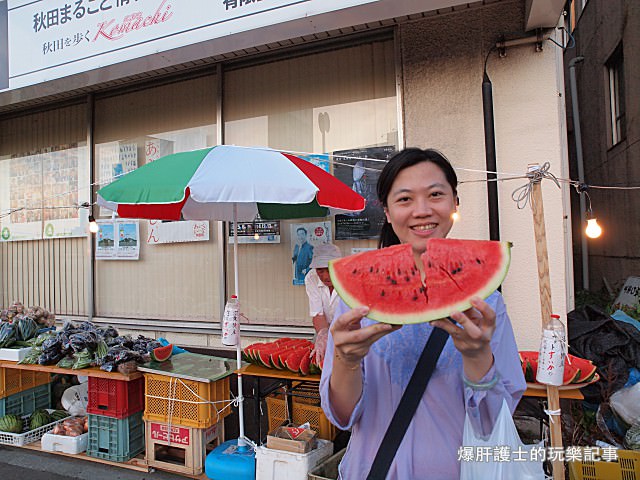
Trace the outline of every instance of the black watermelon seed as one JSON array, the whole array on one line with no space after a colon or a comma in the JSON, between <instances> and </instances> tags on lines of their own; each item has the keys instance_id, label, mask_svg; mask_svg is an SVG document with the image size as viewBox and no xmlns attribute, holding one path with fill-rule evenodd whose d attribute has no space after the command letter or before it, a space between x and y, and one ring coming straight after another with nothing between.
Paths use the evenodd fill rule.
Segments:
<instances>
[{"instance_id":1,"label":"black watermelon seed","mask_svg":"<svg viewBox=\"0 0 640 480\"><path fill-rule=\"evenodd\" d=\"M411 280L409 276L406 276L405 279L407 282L411 282L409 281Z\"/></svg>"},{"instance_id":2,"label":"black watermelon seed","mask_svg":"<svg viewBox=\"0 0 640 480\"><path fill-rule=\"evenodd\" d=\"M394 279L391 279L391 283L392 285L396 285L397 283L398 282Z\"/></svg>"},{"instance_id":3,"label":"black watermelon seed","mask_svg":"<svg viewBox=\"0 0 640 480\"><path fill-rule=\"evenodd\" d=\"M385 292L383 289L380 294L380 296L384 297L385 296Z\"/></svg>"},{"instance_id":4,"label":"black watermelon seed","mask_svg":"<svg viewBox=\"0 0 640 480\"><path fill-rule=\"evenodd\" d=\"M373 274L373 267L371 266L369 270L371 274L372 272Z\"/></svg>"},{"instance_id":5,"label":"black watermelon seed","mask_svg":"<svg viewBox=\"0 0 640 480\"><path fill-rule=\"evenodd\" d=\"M478 258L476 258L476 262L479 264L481 264L482 263L480 259Z\"/></svg>"},{"instance_id":6,"label":"black watermelon seed","mask_svg":"<svg viewBox=\"0 0 640 480\"><path fill-rule=\"evenodd\" d=\"M412 299L413 301L417 301L418 299L418 297L417 296L413 296Z\"/></svg>"}]
</instances>

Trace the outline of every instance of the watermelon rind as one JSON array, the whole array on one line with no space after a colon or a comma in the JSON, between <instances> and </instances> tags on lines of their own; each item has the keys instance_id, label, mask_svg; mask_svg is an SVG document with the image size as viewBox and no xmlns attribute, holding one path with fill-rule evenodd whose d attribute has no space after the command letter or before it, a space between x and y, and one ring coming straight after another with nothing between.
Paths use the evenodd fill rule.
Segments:
<instances>
[{"instance_id":1,"label":"watermelon rind","mask_svg":"<svg viewBox=\"0 0 640 480\"><path fill-rule=\"evenodd\" d=\"M512 242L476 241L471 240L466 242L481 242L500 246L495 250L501 258L498 268L491 275L487 275L482 278L482 286L476 290L468 292L464 299L446 305L440 308L433 308L424 303L424 308L411 313L403 312L399 314L383 310L384 307L393 308L394 302L390 300L381 301L380 304L370 304L367 316L369 319L391 324L411 324L428 322L445 318L455 311L465 311L472 307L470 299L476 296L486 300L502 283L510 267ZM381 258L380 256L406 255L406 251L412 248L407 244L401 244L377 250L363 252L351 256L329 261L329 271L332 283L338 294L349 307L354 308L360 306L364 303L350 293L348 280L342 277L338 269L341 262L357 258L365 265L368 258ZM427 252L421 256L424 263L428 258L429 242L438 241L447 241L447 239L433 239L427 241ZM454 240L458 242L465 242L460 240Z\"/></svg>"}]
</instances>

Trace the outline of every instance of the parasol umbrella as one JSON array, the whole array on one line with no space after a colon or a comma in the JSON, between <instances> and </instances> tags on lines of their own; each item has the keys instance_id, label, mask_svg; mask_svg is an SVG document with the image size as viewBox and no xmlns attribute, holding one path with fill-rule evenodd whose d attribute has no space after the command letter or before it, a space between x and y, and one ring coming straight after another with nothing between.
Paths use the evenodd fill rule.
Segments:
<instances>
[{"instance_id":1,"label":"parasol umbrella","mask_svg":"<svg viewBox=\"0 0 640 480\"><path fill-rule=\"evenodd\" d=\"M225 220L234 222L234 253L235 293L239 299L237 257L238 246L237 221L253 221L257 215L266 220L322 217L339 213L359 212L365 208L365 200L350 188L322 169L297 156L270 149L220 145L211 148L168 155L135 170L97 191L97 204L114 211L122 218L133 218L171 220ZM240 431L239 446L245 446L241 376L238 381ZM241 361L241 348L239 340L236 350L238 367Z\"/></svg>"}]
</instances>

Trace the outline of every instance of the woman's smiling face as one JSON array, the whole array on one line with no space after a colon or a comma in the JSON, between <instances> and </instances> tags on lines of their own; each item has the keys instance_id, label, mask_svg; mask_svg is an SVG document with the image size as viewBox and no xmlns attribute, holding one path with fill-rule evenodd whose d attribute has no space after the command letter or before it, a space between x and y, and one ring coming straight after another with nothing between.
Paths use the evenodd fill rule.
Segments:
<instances>
[{"instance_id":1,"label":"woman's smiling face","mask_svg":"<svg viewBox=\"0 0 640 480\"><path fill-rule=\"evenodd\" d=\"M411 244L415 255L418 256L425 251L425 241L429 238L445 238L452 227L453 223L452 214L456 208L456 196L443 171L435 163L424 161L404 169L396 176L386 200L385 213L388 221L401 242Z\"/></svg>"}]
</instances>

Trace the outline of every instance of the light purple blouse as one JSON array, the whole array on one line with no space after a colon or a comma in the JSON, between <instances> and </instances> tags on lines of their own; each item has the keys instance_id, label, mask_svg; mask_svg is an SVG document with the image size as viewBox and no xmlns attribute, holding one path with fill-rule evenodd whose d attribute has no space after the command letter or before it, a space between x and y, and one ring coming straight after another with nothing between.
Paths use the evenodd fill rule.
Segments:
<instances>
[{"instance_id":1,"label":"light purple blouse","mask_svg":"<svg viewBox=\"0 0 640 480\"><path fill-rule=\"evenodd\" d=\"M466 409L477 433L489 434L505 397L512 413L527 386L520 365L516 343L502 296L496 291L486 301L496 312L496 328L491 341L495 363L480 383L489 382L498 373L499 381L489 390L473 390L464 384L462 358L449 337L442 352L424 395L397 451L387 479L408 480L415 479L446 480L460 479L460 465L457 455L461 442ZM320 386L322 406L330 421L343 430L351 429L352 435L345 455L339 467L340 477L345 480L365 479L374 460L376 453L433 327L429 323L404 326L374 343L363 362L363 392L347 424L341 424L335 417L329 397L329 382L333 365L333 338L329 336ZM336 310L336 318L349 308L341 300ZM376 323L364 317L360 325L365 326Z\"/></svg>"}]
</instances>

